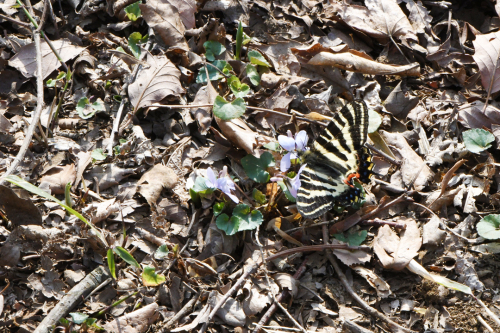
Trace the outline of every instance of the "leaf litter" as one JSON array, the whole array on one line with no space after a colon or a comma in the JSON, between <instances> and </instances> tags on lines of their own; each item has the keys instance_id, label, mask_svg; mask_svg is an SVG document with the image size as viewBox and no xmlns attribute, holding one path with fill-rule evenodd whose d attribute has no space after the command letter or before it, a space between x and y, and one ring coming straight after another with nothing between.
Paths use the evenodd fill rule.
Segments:
<instances>
[{"instance_id":1,"label":"leaf litter","mask_svg":"<svg viewBox=\"0 0 500 333\"><path fill-rule=\"evenodd\" d=\"M143 2L109 1L105 4L66 2L53 6L36 3L30 10L11 0L0 5L2 26L0 84L0 321L6 331L48 332L53 327L66 331L172 332L217 330L257 332L271 324L275 330L293 329L323 332L354 330L361 332L491 332L500 329L498 279L500 180L498 165L500 135L498 5L490 1L465 2L399 1L235 1L147 0ZM299 153L307 150L334 114L354 97L364 99L370 109L370 141L376 175L364 186L365 198L359 207L333 210L316 221L302 219L294 203L301 172ZM41 78L37 71L37 47L26 12L39 17L48 10L42 29L48 40L41 38ZM43 111L27 151L21 149L36 111L37 80L44 80ZM10 176L6 172L21 152L19 164Z\"/></svg>"}]
</instances>

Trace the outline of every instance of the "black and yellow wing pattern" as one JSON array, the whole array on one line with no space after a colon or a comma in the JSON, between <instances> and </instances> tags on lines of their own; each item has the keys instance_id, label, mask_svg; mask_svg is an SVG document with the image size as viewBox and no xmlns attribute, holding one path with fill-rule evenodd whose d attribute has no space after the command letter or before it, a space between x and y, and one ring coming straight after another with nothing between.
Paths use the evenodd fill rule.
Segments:
<instances>
[{"instance_id":1,"label":"black and yellow wing pattern","mask_svg":"<svg viewBox=\"0 0 500 333\"><path fill-rule=\"evenodd\" d=\"M301 155L302 162L306 164L300 176L301 185L297 193L297 207L302 216L306 218L315 218L330 210L336 205L347 207L360 201L361 190L354 186L353 177L367 183L372 174L373 163L371 153L364 146L367 138L368 126L368 110L366 104L362 101L355 101L346 105L334 116L332 120L313 144L310 150Z\"/></svg>"}]
</instances>

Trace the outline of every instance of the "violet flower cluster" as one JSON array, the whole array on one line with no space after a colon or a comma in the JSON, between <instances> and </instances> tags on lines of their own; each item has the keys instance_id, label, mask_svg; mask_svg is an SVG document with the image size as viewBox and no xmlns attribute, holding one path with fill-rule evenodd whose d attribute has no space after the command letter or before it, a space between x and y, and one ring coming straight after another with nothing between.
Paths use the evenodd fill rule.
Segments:
<instances>
[{"instance_id":1,"label":"violet flower cluster","mask_svg":"<svg viewBox=\"0 0 500 333\"><path fill-rule=\"evenodd\" d=\"M235 185L233 180L229 176L227 170L227 166L224 166L223 170L219 174L217 178L215 174L211 167L206 170L207 178L205 182L207 186L212 189L219 189L224 193L232 200L236 203L240 203L238 197L231 192L235 190Z\"/></svg>"}]
</instances>

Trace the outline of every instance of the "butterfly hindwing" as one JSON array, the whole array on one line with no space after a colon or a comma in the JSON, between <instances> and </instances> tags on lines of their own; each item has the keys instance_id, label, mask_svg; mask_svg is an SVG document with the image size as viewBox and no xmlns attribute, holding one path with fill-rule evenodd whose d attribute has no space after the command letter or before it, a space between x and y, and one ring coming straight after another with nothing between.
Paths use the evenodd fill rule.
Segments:
<instances>
[{"instance_id":1,"label":"butterfly hindwing","mask_svg":"<svg viewBox=\"0 0 500 333\"><path fill-rule=\"evenodd\" d=\"M305 218L315 218L328 211L336 205L349 206L360 200L361 191L353 186L348 176L354 174L359 174L359 179L365 182L369 179L373 165L371 161L371 155L367 149L363 147L367 137L368 121L368 111L364 102L356 101L345 106L334 116L332 120L313 144L311 149L302 156L303 162L307 164L300 176L301 186L297 194L297 208ZM346 184L347 179L350 184Z\"/></svg>"}]
</instances>

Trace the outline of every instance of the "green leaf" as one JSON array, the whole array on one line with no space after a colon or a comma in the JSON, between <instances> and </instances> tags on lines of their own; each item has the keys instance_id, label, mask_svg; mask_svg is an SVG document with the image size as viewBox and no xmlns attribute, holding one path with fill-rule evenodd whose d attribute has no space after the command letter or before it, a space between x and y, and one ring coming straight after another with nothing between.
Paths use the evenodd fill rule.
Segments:
<instances>
[{"instance_id":1,"label":"green leaf","mask_svg":"<svg viewBox=\"0 0 500 333\"><path fill-rule=\"evenodd\" d=\"M338 240L347 243L351 246L358 246L362 244L365 240L367 236L367 231L365 230L356 230L350 229L349 231L345 233L335 234L334 237Z\"/></svg>"},{"instance_id":2,"label":"green leaf","mask_svg":"<svg viewBox=\"0 0 500 333\"><path fill-rule=\"evenodd\" d=\"M96 111L106 111L105 106L102 100L100 99L97 100L91 104L87 97L82 97L79 101L76 107L76 110L82 119L86 119L90 118L95 115Z\"/></svg>"},{"instance_id":3,"label":"green leaf","mask_svg":"<svg viewBox=\"0 0 500 333\"><path fill-rule=\"evenodd\" d=\"M61 318L60 317L59 322L66 327L68 327L70 323L67 319L63 318Z\"/></svg>"},{"instance_id":4,"label":"green leaf","mask_svg":"<svg viewBox=\"0 0 500 333\"><path fill-rule=\"evenodd\" d=\"M250 64L249 63L246 67L246 72L247 76L252 84L255 86L261 85L260 84L260 76L258 72L256 67Z\"/></svg>"},{"instance_id":5,"label":"green leaf","mask_svg":"<svg viewBox=\"0 0 500 333\"><path fill-rule=\"evenodd\" d=\"M207 60L211 62L215 60L215 56L218 56L222 54L226 50L225 46L220 43L216 41L206 41L203 45L205 49L206 53L205 54Z\"/></svg>"},{"instance_id":6,"label":"green leaf","mask_svg":"<svg viewBox=\"0 0 500 333\"><path fill-rule=\"evenodd\" d=\"M243 28L241 20L238 25L238 27L236 37L236 45L235 58L236 60L240 60L241 49L243 44L242 45L243 39L243 33L244 35Z\"/></svg>"},{"instance_id":7,"label":"green leaf","mask_svg":"<svg viewBox=\"0 0 500 333\"><path fill-rule=\"evenodd\" d=\"M242 98L247 96L250 92L250 87L246 84L242 84L238 78L239 77L237 77L233 75L228 79L228 83L229 87L233 93L236 98Z\"/></svg>"},{"instance_id":8,"label":"green leaf","mask_svg":"<svg viewBox=\"0 0 500 333\"><path fill-rule=\"evenodd\" d=\"M218 202L220 203L215 203L214 207L213 205L213 210L214 216L217 216L221 214L225 207L225 203L223 202Z\"/></svg>"},{"instance_id":9,"label":"green leaf","mask_svg":"<svg viewBox=\"0 0 500 333\"><path fill-rule=\"evenodd\" d=\"M206 196L211 194L212 192L213 194L213 189L208 188L208 187L206 184L206 180L204 177L198 176L196 179L194 184L192 188L193 191L202 196Z\"/></svg>"},{"instance_id":10,"label":"green leaf","mask_svg":"<svg viewBox=\"0 0 500 333\"><path fill-rule=\"evenodd\" d=\"M463 132L463 138L466 149L473 153L477 154L491 147L491 143L494 142L495 138L493 134L485 130L476 128Z\"/></svg>"},{"instance_id":11,"label":"green leaf","mask_svg":"<svg viewBox=\"0 0 500 333\"><path fill-rule=\"evenodd\" d=\"M262 54L256 50L250 50L248 53L248 57L250 61L250 63L266 67L271 67L271 66Z\"/></svg>"},{"instance_id":12,"label":"green leaf","mask_svg":"<svg viewBox=\"0 0 500 333\"><path fill-rule=\"evenodd\" d=\"M157 274L154 267L146 266L142 274L142 279L144 286L151 286L151 287L160 285L162 283L166 281L165 275L161 274Z\"/></svg>"},{"instance_id":13,"label":"green leaf","mask_svg":"<svg viewBox=\"0 0 500 333\"><path fill-rule=\"evenodd\" d=\"M249 230L253 230L262 224L263 220L263 216L261 212L257 210L250 210L250 206L243 204L238 204L233 211L233 217L239 218L240 222L238 227L238 231Z\"/></svg>"},{"instance_id":14,"label":"green leaf","mask_svg":"<svg viewBox=\"0 0 500 333\"><path fill-rule=\"evenodd\" d=\"M135 22L140 16L141 18L141 11L139 5L140 3L141 5L142 1L139 1L126 6L124 10L127 16L130 20L130 21Z\"/></svg>"},{"instance_id":15,"label":"green leaf","mask_svg":"<svg viewBox=\"0 0 500 333\"><path fill-rule=\"evenodd\" d=\"M259 190L255 188L254 187L252 194L252 198L257 202L262 205L266 203L266 196Z\"/></svg>"},{"instance_id":16,"label":"green leaf","mask_svg":"<svg viewBox=\"0 0 500 333\"><path fill-rule=\"evenodd\" d=\"M24 189L32 193L57 203L71 214L75 215L78 218L88 226L89 226L106 247L108 246L107 242L100 231L94 226L90 223L79 213L61 201L52 196L46 192L17 176L9 175L10 176L0 178L10 182L15 185Z\"/></svg>"},{"instance_id":17,"label":"green leaf","mask_svg":"<svg viewBox=\"0 0 500 333\"><path fill-rule=\"evenodd\" d=\"M227 61L221 60L216 60L211 63L223 72L223 73L227 74L233 69L230 64L227 63ZM209 77L211 81L217 80L223 77L223 75L219 73L216 69L209 65L206 66L206 67L209 74ZM207 78L206 74L205 67L201 67L199 70L196 80L197 83L205 83L207 82Z\"/></svg>"},{"instance_id":18,"label":"green leaf","mask_svg":"<svg viewBox=\"0 0 500 333\"><path fill-rule=\"evenodd\" d=\"M100 161L105 160L107 156L102 148L97 148L92 151L91 156L93 160Z\"/></svg>"},{"instance_id":19,"label":"green leaf","mask_svg":"<svg viewBox=\"0 0 500 333\"><path fill-rule=\"evenodd\" d=\"M69 314L72 318L73 323L79 325L86 321L89 317L87 314L80 313L76 312L77 313L69 313Z\"/></svg>"},{"instance_id":20,"label":"green leaf","mask_svg":"<svg viewBox=\"0 0 500 333\"><path fill-rule=\"evenodd\" d=\"M251 211L249 206L245 204L240 204L235 207L233 211L233 215L230 219L227 214L222 214L217 217L216 224L219 229L224 231L228 236L234 235L236 233L240 231L247 230L252 230L256 228L263 223L263 217L261 212L257 210Z\"/></svg>"},{"instance_id":21,"label":"green leaf","mask_svg":"<svg viewBox=\"0 0 500 333\"><path fill-rule=\"evenodd\" d=\"M219 118L223 120L229 120L237 118L244 114L246 110L246 106L245 101L241 98L237 98L231 102L227 102L222 96L216 96L213 107L213 114Z\"/></svg>"},{"instance_id":22,"label":"green leaf","mask_svg":"<svg viewBox=\"0 0 500 333\"><path fill-rule=\"evenodd\" d=\"M262 183L266 183L270 180L270 175L267 170L267 168L275 166L275 162L274 158L270 152L264 152L259 159L252 155L247 155L241 159L241 163L243 167L249 178L257 182Z\"/></svg>"},{"instance_id":23,"label":"green leaf","mask_svg":"<svg viewBox=\"0 0 500 333\"><path fill-rule=\"evenodd\" d=\"M490 214L481 219L480 222L477 223L476 228L479 235L480 236L487 239L500 239L500 214Z\"/></svg>"},{"instance_id":24,"label":"green leaf","mask_svg":"<svg viewBox=\"0 0 500 333\"><path fill-rule=\"evenodd\" d=\"M122 247L118 246L115 246L113 249L114 252L120 256L123 260L129 264L129 265L134 266L140 269L141 267L135 259L127 250Z\"/></svg>"},{"instance_id":25,"label":"green leaf","mask_svg":"<svg viewBox=\"0 0 500 333\"><path fill-rule=\"evenodd\" d=\"M189 190L189 194L193 203L197 209L198 208L201 206L201 198L199 194L191 188Z\"/></svg>"},{"instance_id":26,"label":"green leaf","mask_svg":"<svg viewBox=\"0 0 500 333\"><path fill-rule=\"evenodd\" d=\"M113 250L111 248L107 250L107 259L108 267L112 276L115 280L117 279L116 274L116 268L115 263Z\"/></svg>"},{"instance_id":27,"label":"green leaf","mask_svg":"<svg viewBox=\"0 0 500 333\"><path fill-rule=\"evenodd\" d=\"M278 181L277 183L281 188L283 192L284 192L287 199L292 202L296 202L296 200L291 193L286 185L283 181Z\"/></svg>"},{"instance_id":28,"label":"green leaf","mask_svg":"<svg viewBox=\"0 0 500 333\"><path fill-rule=\"evenodd\" d=\"M163 260L168 257L169 252L170 252L166 244L162 244L164 245L159 246L157 250L156 250L154 254L154 258L158 260Z\"/></svg>"},{"instance_id":29,"label":"green leaf","mask_svg":"<svg viewBox=\"0 0 500 333\"><path fill-rule=\"evenodd\" d=\"M146 43L148 39L148 35L142 36L139 32L135 32L131 34L130 34L128 39L129 47L133 54L137 59L139 59L141 55L141 51L140 44Z\"/></svg>"}]
</instances>

